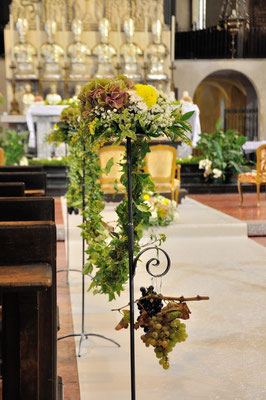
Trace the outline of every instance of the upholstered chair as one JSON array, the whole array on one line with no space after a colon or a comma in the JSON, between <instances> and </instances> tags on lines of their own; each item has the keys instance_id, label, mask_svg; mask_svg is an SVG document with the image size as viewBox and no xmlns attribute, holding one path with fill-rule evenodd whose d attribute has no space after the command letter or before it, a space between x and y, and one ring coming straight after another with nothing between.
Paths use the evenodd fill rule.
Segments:
<instances>
[{"instance_id":1,"label":"upholstered chair","mask_svg":"<svg viewBox=\"0 0 266 400\"><path fill-rule=\"evenodd\" d=\"M257 189L257 204L258 208L260 205L260 185L262 184L266 184L266 144L264 144L257 148L256 155L257 160L256 165L256 170L250 172L238 174L238 189L240 197L240 205L242 205L243 201L242 185L243 183L256 185Z\"/></svg>"},{"instance_id":2,"label":"upholstered chair","mask_svg":"<svg viewBox=\"0 0 266 400\"><path fill-rule=\"evenodd\" d=\"M180 186L180 165L176 165L177 151L173 146L165 145L155 145L150 147L150 152L146 154L145 161L146 164L144 168L145 172L150 174L154 183L155 187L155 192L165 193L166 192L171 192L171 199L178 202L178 197ZM175 176L177 171L177 180Z\"/></svg>"},{"instance_id":3,"label":"upholstered chair","mask_svg":"<svg viewBox=\"0 0 266 400\"><path fill-rule=\"evenodd\" d=\"M120 178L122 174L122 168L119 164L122 160L125 153L125 146L119 146L111 145L109 146L104 146L98 151L99 161L101 167L103 170L106 166L108 161L113 157L114 162L113 166L108 174L102 173L99 180L103 191L106 194L112 194L116 193L114 186L117 180L117 184L118 192L125 192L125 188L120 182Z\"/></svg>"}]
</instances>

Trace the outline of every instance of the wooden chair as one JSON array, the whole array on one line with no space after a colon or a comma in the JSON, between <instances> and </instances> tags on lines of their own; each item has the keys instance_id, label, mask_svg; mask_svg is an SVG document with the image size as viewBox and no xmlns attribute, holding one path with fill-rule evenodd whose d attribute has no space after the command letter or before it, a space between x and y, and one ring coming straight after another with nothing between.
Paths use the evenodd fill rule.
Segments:
<instances>
[{"instance_id":1,"label":"wooden chair","mask_svg":"<svg viewBox=\"0 0 266 400\"><path fill-rule=\"evenodd\" d=\"M259 208L260 204L260 185L262 184L266 184L266 144L264 144L257 148L256 153L257 162L256 163L256 170L254 171L239 174L238 177L238 190L240 197L240 205L242 206L243 201L242 184L249 184L256 185L257 191L257 205Z\"/></svg>"},{"instance_id":2,"label":"wooden chair","mask_svg":"<svg viewBox=\"0 0 266 400\"><path fill-rule=\"evenodd\" d=\"M4 158L5 154L3 148L0 147L0 166L4 165Z\"/></svg>"},{"instance_id":3,"label":"wooden chair","mask_svg":"<svg viewBox=\"0 0 266 400\"><path fill-rule=\"evenodd\" d=\"M108 161L112 158L114 159L114 164L110 170L109 174L101 174L100 179L99 179L102 189L105 194L112 194L117 192L114 188L115 181L117 181L118 192L125 192L125 187L120 183L120 179L122 174L120 163L125 153L125 146L119 146L111 145L109 146L104 146L98 151L99 161L101 168L104 169Z\"/></svg>"},{"instance_id":4,"label":"wooden chair","mask_svg":"<svg viewBox=\"0 0 266 400\"><path fill-rule=\"evenodd\" d=\"M144 169L145 173L149 173L151 176L155 186L155 192L161 192L159 193L170 192L171 194L171 199L178 202L178 197L180 185L181 178L180 177L180 165L176 165L177 152L175 148L171 146L165 145L155 145L150 147L150 152L146 154L145 159L145 165ZM177 172L177 179L175 176Z\"/></svg>"}]
</instances>

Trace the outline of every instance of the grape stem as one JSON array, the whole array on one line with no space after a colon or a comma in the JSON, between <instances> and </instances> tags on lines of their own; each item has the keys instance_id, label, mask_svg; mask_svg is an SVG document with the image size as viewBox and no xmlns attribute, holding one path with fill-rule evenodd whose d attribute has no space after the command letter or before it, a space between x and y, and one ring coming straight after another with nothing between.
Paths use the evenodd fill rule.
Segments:
<instances>
[{"instance_id":1,"label":"grape stem","mask_svg":"<svg viewBox=\"0 0 266 400\"><path fill-rule=\"evenodd\" d=\"M180 297L174 297L158 295L150 294L147 296L145 296L138 299L134 301L135 303L141 300L151 298L165 300L170 300L183 302L194 301L209 300L209 297L207 296L202 296L190 297L186 298L182 296ZM111 309L111 311L120 311L125 308L129 306L129 302L128 304L119 308L115 309Z\"/></svg>"}]
</instances>

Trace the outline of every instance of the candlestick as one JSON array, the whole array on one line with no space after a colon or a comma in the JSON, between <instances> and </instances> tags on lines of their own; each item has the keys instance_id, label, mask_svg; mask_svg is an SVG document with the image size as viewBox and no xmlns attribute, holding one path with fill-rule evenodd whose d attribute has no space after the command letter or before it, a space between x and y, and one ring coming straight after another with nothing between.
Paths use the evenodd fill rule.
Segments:
<instances>
[{"instance_id":1,"label":"candlestick","mask_svg":"<svg viewBox=\"0 0 266 400\"><path fill-rule=\"evenodd\" d=\"M10 22L9 20L10 28L10 40L11 56L11 63L14 63L14 26L13 17L11 13L10 16Z\"/></svg>"},{"instance_id":2,"label":"candlestick","mask_svg":"<svg viewBox=\"0 0 266 400\"><path fill-rule=\"evenodd\" d=\"M40 21L38 13L36 15L36 33L37 39L36 37L37 43L37 57L38 63L40 63L40 59L41 59L40 55L41 43L41 36L40 25Z\"/></svg>"},{"instance_id":3,"label":"candlestick","mask_svg":"<svg viewBox=\"0 0 266 400\"><path fill-rule=\"evenodd\" d=\"M175 60L175 17L176 16L172 15L171 20L171 62L172 64Z\"/></svg>"},{"instance_id":4,"label":"candlestick","mask_svg":"<svg viewBox=\"0 0 266 400\"><path fill-rule=\"evenodd\" d=\"M121 29L120 18L118 15L117 20L117 64L120 65L120 60L121 54L120 54L121 38Z\"/></svg>"},{"instance_id":5,"label":"candlestick","mask_svg":"<svg viewBox=\"0 0 266 400\"><path fill-rule=\"evenodd\" d=\"M147 63L147 55L148 39L148 20L147 15L145 15L144 22L144 38L145 36L144 45L144 63Z\"/></svg>"},{"instance_id":6,"label":"candlestick","mask_svg":"<svg viewBox=\"0 0 266 400\"><path fill-rule=\"evenodd\" d=\"M19 106L18 102L16 98L16 82L15 73L16 67L13 61L12 62L10 66L12 73L12 77L11 81L12 87L12 93L13 97L11 103L11 108L10 113L11 115L15 115L20 114Z\"/></svg>"},{"instance_id":7,"label":"candlestick","mask_svg":"<svg viewBox=\"0 0 266 400\"><path fill-rule=\"evenodd\" d=\"M62 26L63 40L64 44L65 42L64 58L64 65L67 65L67 46L66 29L66 22L65 17L62 17Z\"/></svg>"},{"instance_id":8,"label":"candlestick","mask_svg":"<svg viewBox=\"0 0 266 400\"><path fill-rule=\"evenodd\" d=\"M144 61L142 68L143 70L143 82L145 86L147 83L147 78L148 64Z\"/></svg>"}]
</instances>

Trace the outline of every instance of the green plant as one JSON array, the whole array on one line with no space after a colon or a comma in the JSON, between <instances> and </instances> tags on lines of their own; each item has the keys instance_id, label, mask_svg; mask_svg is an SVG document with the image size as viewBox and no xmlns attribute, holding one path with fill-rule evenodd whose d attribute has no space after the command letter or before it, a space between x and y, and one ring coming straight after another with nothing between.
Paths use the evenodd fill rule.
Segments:
<instances>
[{"instance_id":1,"label":"green plant","mask_svg":"<svg viewBox=\"0 0 266 400\"><path fill-rule=\"evenodd\" d=\"M66 157L62 157L61 159L55 159L57 158L49 159L39 159L35 158L31 159L28 160L29 164L30 165L34 166L35 165L54 166L67 166Z\"/></svg>"},{"instance_id":2,"label":"green plant","mask_svg":"<svg viewBox=\"0 0 266 400\"><path fill-rule=\"evenodd\" d=\"M204 176L207 179L218 179L223 181L232 176L241 172L243 167L247 162L244 156L242 145L246 142L246 138L234 129L224 131L220 129L220 120L218 122L214 133L210 134L205 133L200 135L200 140L197 144L197 148L202 151L202 159L199 163L199 169L205 169Z\"/></svg>"},{"instance_id":3,"label":"green plant","mask_svg":"<svg viewBox=\"0 0 266 400\"><path fill-rule=\"evenodd\" d=\"M1 133L0 140L0 147L2 147L5 153L5 162L4 160L5 165L10 165L19 164L20 161L25 154L25 149L26 139L28 136L28 132L20 133L15 132L17 131L11 130L6 130L4 133L1 128L0 135Z\"/></svg>"},{"instance_id":4,"label":"green plant","mask_svg":"<svg viewBox=\"0 0 266 400\"><path fill-rule=\"evenodd\" d=\"M199 163L202 158L201 156L192 156L189 158L177 158L176 163L179 164L190 164Z\"/></svg>"}]
</instances>

